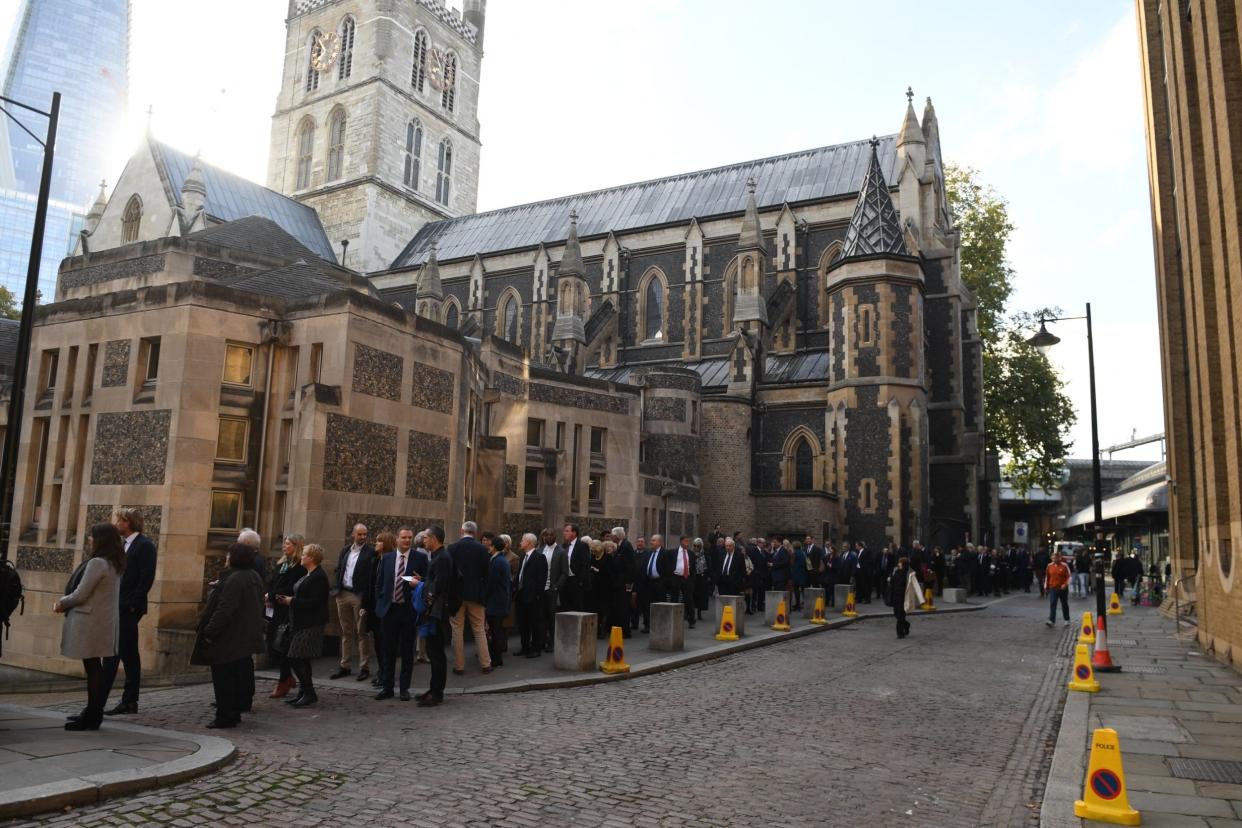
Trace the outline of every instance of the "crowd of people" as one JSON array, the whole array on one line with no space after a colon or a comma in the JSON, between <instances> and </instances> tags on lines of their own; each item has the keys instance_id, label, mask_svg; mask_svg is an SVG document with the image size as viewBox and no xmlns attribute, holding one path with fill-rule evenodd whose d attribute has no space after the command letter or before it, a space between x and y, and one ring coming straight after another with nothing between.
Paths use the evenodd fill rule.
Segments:
<instances>
[{"instance_id":1,"label":"crowd of people","mask_svg":"<svg viewBox=\"0 0 1242 828\"><path fill-rule=\"evenodd\" d=\"M318 702L311 662L322 654L331 605L335 604L340 630L340 658L331 680L356 674L357 681L371 680L376 700L410 699L413 667L430 662L430 685L416 700L422 707L442 704L448 671L446 650L452 646L454 674L465 674L465 634L470 628L482 674L503 666L508 649L510 618L516 622L520 647L513 655L533 659L553 651L555 613L571 611L597 613L600 639L617 627L626 638L649 632L652 603L680 602L690 629L703 619L713 594L744 596L746 615L765 612L768 591L782 592L789 613L802 609L806 587L823 587L827 606L835 606L835 586L850 583L857 602L870 603L877 597L893 608L899 638L910 633L906 615L928 589L965 588L977 595L999 595L1037 585L1041 595L1050 594L1050 622L1071 593L1086 596L1091 562L1084 550L1068 558L1018 547L1004 549L966 544L948 551L914 542L908 549L889 544L876 551L861 542L819 542L809 534L801 538L728 536L717 527L705 538L628 537L625 527L616 527L603 538L584 537L575 523L514 538L484 530L469 520L461 526L460 539L446 546L443 527L406 527L371 538L368 527L359 522L339 552L332 577L323 570L325 550L296 533L283 537L280 557L270 565L263 560L259 533L246 528L229 548L223 572L211 587L198 627L191 663L210 666L215 694L213 728L235 727L252 707L255 693L254 654L264 652L279 674L270 696L302 709ZM90 554L74 572L54 610L66 614L61 654L82 659L88 682L88 706L65 725L70 730L97 729L104 716L137 712L141 667L138 655L138 627L154 577L155 551L137 510L125 509L90 530ZM1118 557L1111 570L1118 593L1143 576L1137 557ZM113 679L123 661L127 680L120 704L105 711Z\"/></svg>"}]
</instances>

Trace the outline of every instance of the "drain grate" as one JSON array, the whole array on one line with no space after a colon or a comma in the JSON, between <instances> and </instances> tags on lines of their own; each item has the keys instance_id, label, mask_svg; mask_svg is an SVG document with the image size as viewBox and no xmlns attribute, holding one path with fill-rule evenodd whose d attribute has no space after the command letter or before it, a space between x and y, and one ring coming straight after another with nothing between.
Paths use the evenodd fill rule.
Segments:
<instances>
[{"instance_id":1,"label":"drain grate","mask_svg":"<svg viewBox=\"0 0 1242 828\"><path fill-rule=\"evenodd\" d=\"M1153 665L1123 665L1122 672L1140 674L1167 674L1167 668Z\"/></svg>"},{"instance_id":2,"label":"drain grate","mask_svg":"<svg viewBox=\"0 0 1242 828\"><path fill-rule=\"evenodd\" d=\"M1137 646L1137 642L1135 639L1117 638L1110 638L1108 643L1125 646Z\"/></svg>"},{"instance_id":3,"label":"drain grate","mask_svg":"<svg viewBox=\"0 0 1242 828\"><path fill-rule=\"evenodd\" d=\"M1194 759L1175 757L1169 757L1167 760L1174 776L1181 778L1233 784L1242 784L1242 762L1234 761Z\"/></svg>"}]
</instances>

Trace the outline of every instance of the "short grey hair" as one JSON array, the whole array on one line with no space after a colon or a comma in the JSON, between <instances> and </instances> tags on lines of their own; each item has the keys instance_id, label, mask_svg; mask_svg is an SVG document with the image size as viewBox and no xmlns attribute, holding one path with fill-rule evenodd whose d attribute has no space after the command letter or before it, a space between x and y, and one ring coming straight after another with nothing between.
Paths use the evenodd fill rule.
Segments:
<instances>
[{"instance_id":1,"label":"short grey hair","mask_svg":"<svg viewBox=\"0 0 1242 828\"><path fill-rule=\"evenodd\" d=\"M537 536L533 533L528 532L522 535L521 542L524 543L529 542L533 547L538 546L539 540Z\"/></svg>"},{"instance_id":2,"label":"short grey hair","mask_svg":"<svg viewBox=\"0 0 1242 828\"><path fill-rule=\"evenodd\" d=\"M508 534L501 534L496 537L504 542L506 548L510 548L512 545L512 537Z\"/></svg>"},{"instance_id":3,"label":"short grey hair","mask_svg":"<svg viewBox=\"0 0 1242 828\"><path fill-rule=\"evenodd\" d=\"M617 537L623 540L626 538L626 531L624 527L619 526L611 529L611 534L615 537Z\"/></svg>"},{"instance_id":4,"label":"short grey hair","mask_svg":"<svg viewBox=\"0 0 1242 828\"><path fill-rule=\"evenodd\" d=\"M472 521L466 521L461 525L461 530L464 534L473 535L477 534L478 530L478 526L476 522Z\"/></svg>"},{"instance_id":5,"label":"short grey hair","mask_svg":"<svg viewBox=\"0 0 1242 828\"><path fill-rule=\"evenodd\" d=\"M260 549L262 543L260 534L252 528L243 528L237 537L237 542L251 547L256 549Z\"/></svg>"},{"instance_id":6,"label":"short grey hair","mask_svg":"<svg viewBox=\"0 0 1242 828\"><path fill-rule=\"evenodd\" d=\"M663 536L659 534L652 534L649 542L654 543L658 545L662 545ZM659 543L656 542L659 541Z\"/></svg>"}]
</instances>

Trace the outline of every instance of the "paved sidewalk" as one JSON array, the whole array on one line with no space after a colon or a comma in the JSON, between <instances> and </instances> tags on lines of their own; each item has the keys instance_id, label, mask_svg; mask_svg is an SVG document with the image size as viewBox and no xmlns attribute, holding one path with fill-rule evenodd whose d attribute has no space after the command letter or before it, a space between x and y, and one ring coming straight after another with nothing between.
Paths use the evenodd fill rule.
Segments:
<instances>
[{"instance_id":1,"label":"paved sidewalk","mask_svg":"<svg viewBox=\"0 0 1242 828\"><path fill-rule=\"evenodd\" d=\"M109 719L100 730L91 732L66 732L63 713L4 704L0 706L0 819L93 803L115 796L175 783L206 773L230 760L235 752L232 742L216 737L162 730Z\"/></svg>"},{"instance_id":2,"label":"paved sidewalk","mask_svg":"<svg viewBox=\"0 0 1242 828\"><path fill-rule=\"evenodd\" d=\"M1159 615L1156 609L1125 605L1125 615L1108 617L1110 653L1123 672L1097 675L1103 690L1093 694L1066 691L1068 695L1042 812L1041 825L1054 828L1104 825L1073 816L1073 801L1082 797L1091 733L1096 727L1111 727L1118 731L1131 806L1142 813L1142 825L1151 828L1242 828L1242 675L1200 652L1188 625L1182 624L1182 639L1176 638L1174 622ZM1068 653L1061 653L1067 681L1070 668Z\"/></svg>"},{"instance_id":3,"label":"paved sidewalk","mask_svg":"<svg viewBox=\"0 0 1242 828\"><path fill-rule=\"evenodd\" d=\"M745 634L738 642L717 642L714 637L717 631L713 607L694 628L685 630L685 649L679 652L653 651L648 646L649 636L636 631L632 638L624 641L625 659L632 669L629 673L608 675L597 669L581 672L555 669L552 655L546 653L535 659L512 656L520 645L516 635L509 638L510 654L505 656L503 666L486 675L481 673L473 642L467 641L465 648L465 675L459 676L450 673L446 694L500 693L579 686L622 680L672 669L802 636L839 628L861 621L892 624L892 611L877 598L872 604L859 604L857 618L842 618L839 609L828 608L826 625L812 625L801 611L792 614L790 632L775 632L765 625L762 613L744 617ZM313 665L315 686L375 694L370 681L358 682L356 666L352 675L334 681L326 678L337 666L337 657L316 659ZM938 614L977 611L1006 598L993 598L969 604L938 604L934 613L917 612L911 615ZM418 692L426 689L430 675L429 664L417 664L414 670L411 689ZM266 694L277 679L278 673L270 669L256 671L261 681L258 692ZM608 642L606 638L597 642L597 661L605 660ZM447 649L450 671L453 657L451 645ZM378 673L374 661L370 666L372 678Z\"/></svg>"}]
</instances>

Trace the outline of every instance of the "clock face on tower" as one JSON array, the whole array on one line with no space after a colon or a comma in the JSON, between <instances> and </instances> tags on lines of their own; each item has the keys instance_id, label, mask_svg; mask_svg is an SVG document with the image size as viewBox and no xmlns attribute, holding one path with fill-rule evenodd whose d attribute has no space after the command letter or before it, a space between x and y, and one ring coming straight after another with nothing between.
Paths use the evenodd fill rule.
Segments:
<instances>
[{"instance_id":1,"label":"clock face on tower","mask_svg":"<svg viewBox=\"0 0 1242 828\"><path fill-rule=\"evenodd\" d=\"M326 32L317 35L312 45L311 58L311 64L316 70L321 72L330 69L336 62L340 54L341 45L339 36L334 32Z\"/></svg>"},{"instance_id":2,"label":"clock face on tower","mask_svg":"<svg viewBox=\"0 0 1242 828\"><path fill-rule=\"evenodd\" d=\"M432 48L430 55L430 60L428 74L428 79L434 90L441 91L445 88L445 71L446 57L444 53L438 49Z\"/></svg>"}]
</instances>

